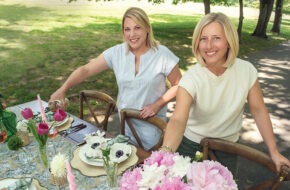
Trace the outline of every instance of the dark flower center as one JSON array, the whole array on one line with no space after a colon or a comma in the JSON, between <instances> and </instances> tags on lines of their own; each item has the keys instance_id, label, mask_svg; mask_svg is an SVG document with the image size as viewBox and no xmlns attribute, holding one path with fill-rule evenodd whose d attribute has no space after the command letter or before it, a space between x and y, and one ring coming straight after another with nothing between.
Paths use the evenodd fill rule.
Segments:
<instances>
[{"instance_id":1,"label":"dark flower center","mask_svg":"<svg viewBox=\"0 0 290 190\"><path fill-rule=\"evenodd\" d=\"M116 157L119 158L122 156L123 156L124 152L122 150L118 150L116 153Z\"/></svg>"},{"instance_id":2,"label":"dark flower center","mask_svg":"<svg viewBox=\"0 0 290 190\"><path fill-rule=\"evenodd\" d=\"M94 149L100 145L100 143L96 142L98 143L93 143L91 146L92 149Z\"/></svg>"}]
</instances>

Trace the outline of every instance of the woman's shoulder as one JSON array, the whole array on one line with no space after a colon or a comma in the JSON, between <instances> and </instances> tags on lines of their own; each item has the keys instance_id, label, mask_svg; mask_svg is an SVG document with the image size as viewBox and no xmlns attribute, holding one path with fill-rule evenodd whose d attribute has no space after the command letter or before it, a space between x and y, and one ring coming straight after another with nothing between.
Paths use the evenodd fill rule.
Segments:
<instances>
[{"instance_id":1,"label":"woman's shoulder","mask_svg":"<svg viewBox=\"0 0 290 190\"><path fill-rule=\"evenodd\" d=\"M246 60L238 58L236 58L234 63L233 66L239 68L239 69L243 68L248 69L255 69L255 66L250 62Z\"/></svg>"},{"instance_id":2,"label":"woman's shoulder","mask_svg":"<svg viewBox=\"0 0 290 190\"><path fill-rule=\"evenodd\" d=\"M126 47L126 46L125 42L121 43L120 43L113 46L108 49L112 49L119 50L127 48Z\"/></svg>"},{"instance_id":3,"label":"woman's shoulder","mask_svg":"<svg viewBox=\"0 0 290 190\"><path fill-rule=\"evenodd\" d=\"M157 47L158 50L162 52L172 52L168 47L164 45L158 44Z\"/></svg>"},{"instance_id":4,"label":"woman's shoulder","mask_svg":"<svg viewBox=\"0 0 290 190\"><path fill-rule=\"evenodd\" d=\"M157 47L157 48L154 52L158 55L163 57L166 56L164 57L169 57L170 59L174 57L174 59L177 63L179 59L173 51L172 51L167 47L163 45L160 45L160 43Z\"/></svg>"},{"instance_id":5,"label":"woman's shoulder","mask_svg":"<svg viewBox=\"0 0 290 190\"><path fill-rule=\"evenodd\" d=\"M121 44L117 44L107 49L102 53L106 56L107 56L119 54L123 54L126 50L126 46L125 43L119 43Z\"/></svg>"},{"instance_id":6,"label":"woman's shoulder","mask_svg":"<svg viewBox=\"0 0 290 190\"><path fill-rule=\"evenodd\" d=\"M202 73L204 72L202 66L199 64L197 63L191 66L183 73L183 77L195 78L199 78Z\"/></svg>"}]
</instances>

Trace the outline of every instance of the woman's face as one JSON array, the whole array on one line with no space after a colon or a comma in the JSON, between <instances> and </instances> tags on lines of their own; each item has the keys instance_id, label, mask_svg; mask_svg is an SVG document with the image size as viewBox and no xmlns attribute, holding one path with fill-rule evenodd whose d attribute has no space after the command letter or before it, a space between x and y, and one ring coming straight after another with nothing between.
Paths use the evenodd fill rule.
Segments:
<instances>
[{"instance_id":1,"label":"woman's face","mask_svg":"<svg viewBox=\"0 0 290 190\"><path fill-rule=\"evenodd\" d=\"M140 50L142 51L146 46L147 33L146 29L136 23L131 19L129 18L125 18L124 23L124 37L126 41L129 45L130 46L132 51L134 52Z\"/></svg>"},{"instance_id":2,"label":"woman's face","mask_svg":"<svg viewBox=\"0 0 290 190\"><path fill-rule=\"evenodd\" d=\"M228 47L229 47L222 25L217 22L213 22L204 27L201 33L199 44L199 50L207 66L210 66L221 65L225 63L227 56Z\"/></svg>"}]
</instances>

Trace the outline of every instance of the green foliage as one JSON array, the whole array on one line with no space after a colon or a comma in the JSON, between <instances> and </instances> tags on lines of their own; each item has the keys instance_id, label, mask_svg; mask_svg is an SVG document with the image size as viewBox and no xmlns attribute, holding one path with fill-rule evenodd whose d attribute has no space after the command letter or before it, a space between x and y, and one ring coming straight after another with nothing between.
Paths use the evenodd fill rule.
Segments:
<instances>
[{"instance_id":1,"label":"green foliage","mask_svg":"<svg viewBox=\"0 0 290 190\"><path fill-rule=\"evenodd\" d=\"M8 141L7 144L7 145L10 150L17 151L23 147L23 142L19 136L15 135L13 136L11 136Z\"/></svg>"}]
</instances>

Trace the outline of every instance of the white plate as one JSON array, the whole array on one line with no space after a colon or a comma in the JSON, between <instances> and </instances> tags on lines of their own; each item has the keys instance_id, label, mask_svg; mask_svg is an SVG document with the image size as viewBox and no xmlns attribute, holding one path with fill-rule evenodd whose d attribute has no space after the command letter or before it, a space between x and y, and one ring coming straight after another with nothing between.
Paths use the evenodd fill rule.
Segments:
<instances>
[{"instance_id":1,"label":"white plate","mask_svg":"<svg viewBox=\"0 0 290 190\"><path fill-rule=\"evenodd\" d=\"M54 123L55 126L60 126L64 124L68 121L69 117L68 115L64 120L57 122Z\"/></svg>"},{"instance_id":2,"label":"white plate","mask_svg":"<svg viewBox=\"0 0 290 190\"><path fill-rule=\"evenodd\" d=\"M17 187L15 183L21 179L6 178L8 179L6 179L0 180L0 189L13 189L13 190L17 188L15 187ZM28 189L29 190L37 190L37 188L34 184L33 181Z\"/></svg>"},{"instance_id":3,"label":"white plate","mask_svg":"<svg viewBox=\"0 0 290 190\"><path fill-rule=\"evenodd\" d=\"M130 145L122 143L116 143L112 145L110 153L110 158L114 161L118 163L120 163L126 160L130 157L132 151ZM88 159L86 156L86 152L90 150L88 149L91 149L91 144L86 144L80 148L79 154L80 160L90 165L97 166L103 166L103 160L100 158L92 159ZM118 151L122 151L122 155L120 157L116 157L116 155Z\"/></svg>"}]
</instances>

